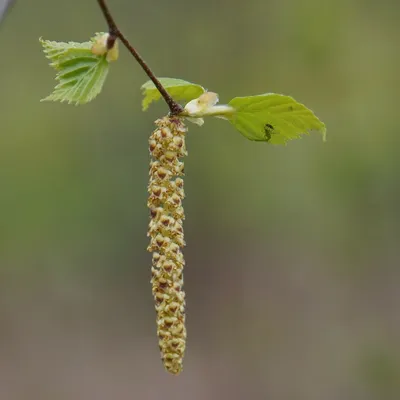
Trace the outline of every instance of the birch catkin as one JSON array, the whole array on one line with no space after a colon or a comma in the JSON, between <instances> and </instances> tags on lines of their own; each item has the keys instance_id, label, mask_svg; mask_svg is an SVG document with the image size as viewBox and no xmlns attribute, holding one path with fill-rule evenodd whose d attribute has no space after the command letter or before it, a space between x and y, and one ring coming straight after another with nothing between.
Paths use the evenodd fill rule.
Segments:
<instances>
[{"instance_id":1,"label":"birch catkin","mask_svg":"<svg viewBox=\"0 0 400 400\"><path fill-rule=\"evenodd\" d=\"M187 154L185 146L185 135L187 130L181 119L174 117L165 117L156 121L156 128L149 140L149 148L152 158L149 171L150 179L148 189L149 194L148 205L150 212L150 220L148 234L150 238L149 251L153 252L152 265L152 290L155 302L157 317L157 330L162 361L166 369L173 374L179 374L182 370L182 365L186 341L185 312L185 295L183 291L183 268L185 263L182 252L184 244L183 227L184 211L182 205L182 201L184 197L183 180L180 176L184 176L184 163L180 159Z\"/></svg>"}]
</instances>

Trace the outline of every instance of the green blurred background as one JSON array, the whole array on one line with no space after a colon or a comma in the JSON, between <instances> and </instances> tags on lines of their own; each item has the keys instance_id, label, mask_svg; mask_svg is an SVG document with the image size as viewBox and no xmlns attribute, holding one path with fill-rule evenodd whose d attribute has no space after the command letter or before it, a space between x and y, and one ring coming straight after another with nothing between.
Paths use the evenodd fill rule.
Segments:
<instances>
[{"instance_id":1,"label":"green blurred background","mask_svg":"<svg viewBox=\"0 0 400 400\"><path fill-rule=\"evenodd\" d=\"M248 141L222 120L207 120L204 127L190 126L186 167L186 274L188 345L183 374L178 378L166 374L159 359L150 278L150 255L146 252L148 212L146 206L149 155L147 143L155 119L168 111L161 102L142 114L140 86L147 78L124 48L117 63L113 64L102 94L93 103L80 107L38 102L52 91L55 77L41 51L38 38L82 41L107 28L95 1L34 1L19 1L0 28L0 124L0 398L5 400L208 399L385 400L400 399L400 190L399 125L396 108L400 83L400 2L392 0L298 0L108 1L121 28L158 75L187 79L219 93L222 104L235 96L274 92L288 94L312 108L328 127L328 142L315 133L281 148Z\"/></svg>"}]
</instances>

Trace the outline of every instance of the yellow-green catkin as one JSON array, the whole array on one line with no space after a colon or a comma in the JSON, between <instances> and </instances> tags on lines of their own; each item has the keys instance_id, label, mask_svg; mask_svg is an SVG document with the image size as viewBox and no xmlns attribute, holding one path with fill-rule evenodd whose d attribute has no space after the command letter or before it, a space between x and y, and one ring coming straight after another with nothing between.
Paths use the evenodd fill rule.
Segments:
<instances>
[{"instance_id":1,"label":"yellow-green catkin","mask_svg":"<svg viewBox=\"0 0 400 400\"><path fill-rule=\"evenodd\" d=\"M151 156L148 206L150 210L150 220L148 234L150 238L149 251L153 252L152 265L152 277L151 281L157 316L157 331L162 361L166 369L173 374L179 374L182 370L182 365L186 342L185 311L185 295L183 291L183 270L185 262L181 249L185 246L183 230L184 211L182 205L184 194L183 184L184 164L181 158L187 154L185 144L185 135L187 130L181 118L176 117L165 117L156 121L156 128L149 140L149 148Z\"/></svg>"}]
</instances>

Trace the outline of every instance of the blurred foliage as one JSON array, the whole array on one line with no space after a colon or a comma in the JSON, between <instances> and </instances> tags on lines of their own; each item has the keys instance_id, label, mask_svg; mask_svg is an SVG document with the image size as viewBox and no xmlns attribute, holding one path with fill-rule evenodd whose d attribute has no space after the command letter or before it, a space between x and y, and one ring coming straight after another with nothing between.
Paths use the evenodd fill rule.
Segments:
<instances>
[{"instance_id":1,"label":"blurred foliage","mask_svg":"<svg viewBox=\"0 0 400 400\"><path fill-rule=\"evenodd\" d=\"M369 348L364 349L360 361L360 376L365 382L366 390L371 392L378 397L383 398L390 398L396 395L400 389L400 367L399 363L398 352L391 349L386 349L381 346L369 346Z\"/></svg>"}]
</instances>

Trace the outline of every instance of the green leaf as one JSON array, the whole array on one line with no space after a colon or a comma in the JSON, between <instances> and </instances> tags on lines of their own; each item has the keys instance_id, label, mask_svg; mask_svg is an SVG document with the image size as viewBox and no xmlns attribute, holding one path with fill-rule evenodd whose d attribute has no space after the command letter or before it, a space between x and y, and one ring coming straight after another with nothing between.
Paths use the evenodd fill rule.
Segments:
<instances>
[{"instance_id":1,"label":"green leaf","mask_svg":"<svg viewBox=\"0 0 400 400\"><path fill-rule=\"evenodd\" d=\"M182 100L189 101L194 99L200 96L205 90L202 86L185 81L180 79L168 78L158 78L161 83L174 100ZM143 111L147 110L149 106L152 102L160 99L161 95L155 86L152 81L147 81L141 88L144 98L142 102L142 107Z\"/></svg>"},{"instance_id":2,"label":"green leaf","mask_svg":"<svg viewBox=\"0 0 400 400\"><path fill-rule=\"evenodd\" d=\"M89 42L79 43L71 42L67 43L44 40L40 39L42 45L47 58L51 60L50 64L57 72L56 79L58 82L52 94L41 101L58 101L72 103L77 105L86 103L92 100L100 93L108 73L109 65L106 54L98 55L93 54L92 47L95 42L102 33L100 33Z\"/></svg>"},{"instance_id":3,"label":"green leaf","mask_svg":"<svg viewBox=\"0 0 400 400\"><path fill-rule=\"evenodd\" d=\"M269 93L260 95L245 97L237 97L231 100L228 104L237 110L229 119L232 125L248 139L256 141L265 141L274 144L284 144L289 140L298 138L302 134L306 134L313 130L321 132L325 141L326 130L325 125L317 118L313 112L302 104L297 102L291 97L278 94Z\"/></svg>"}]
</instances>

